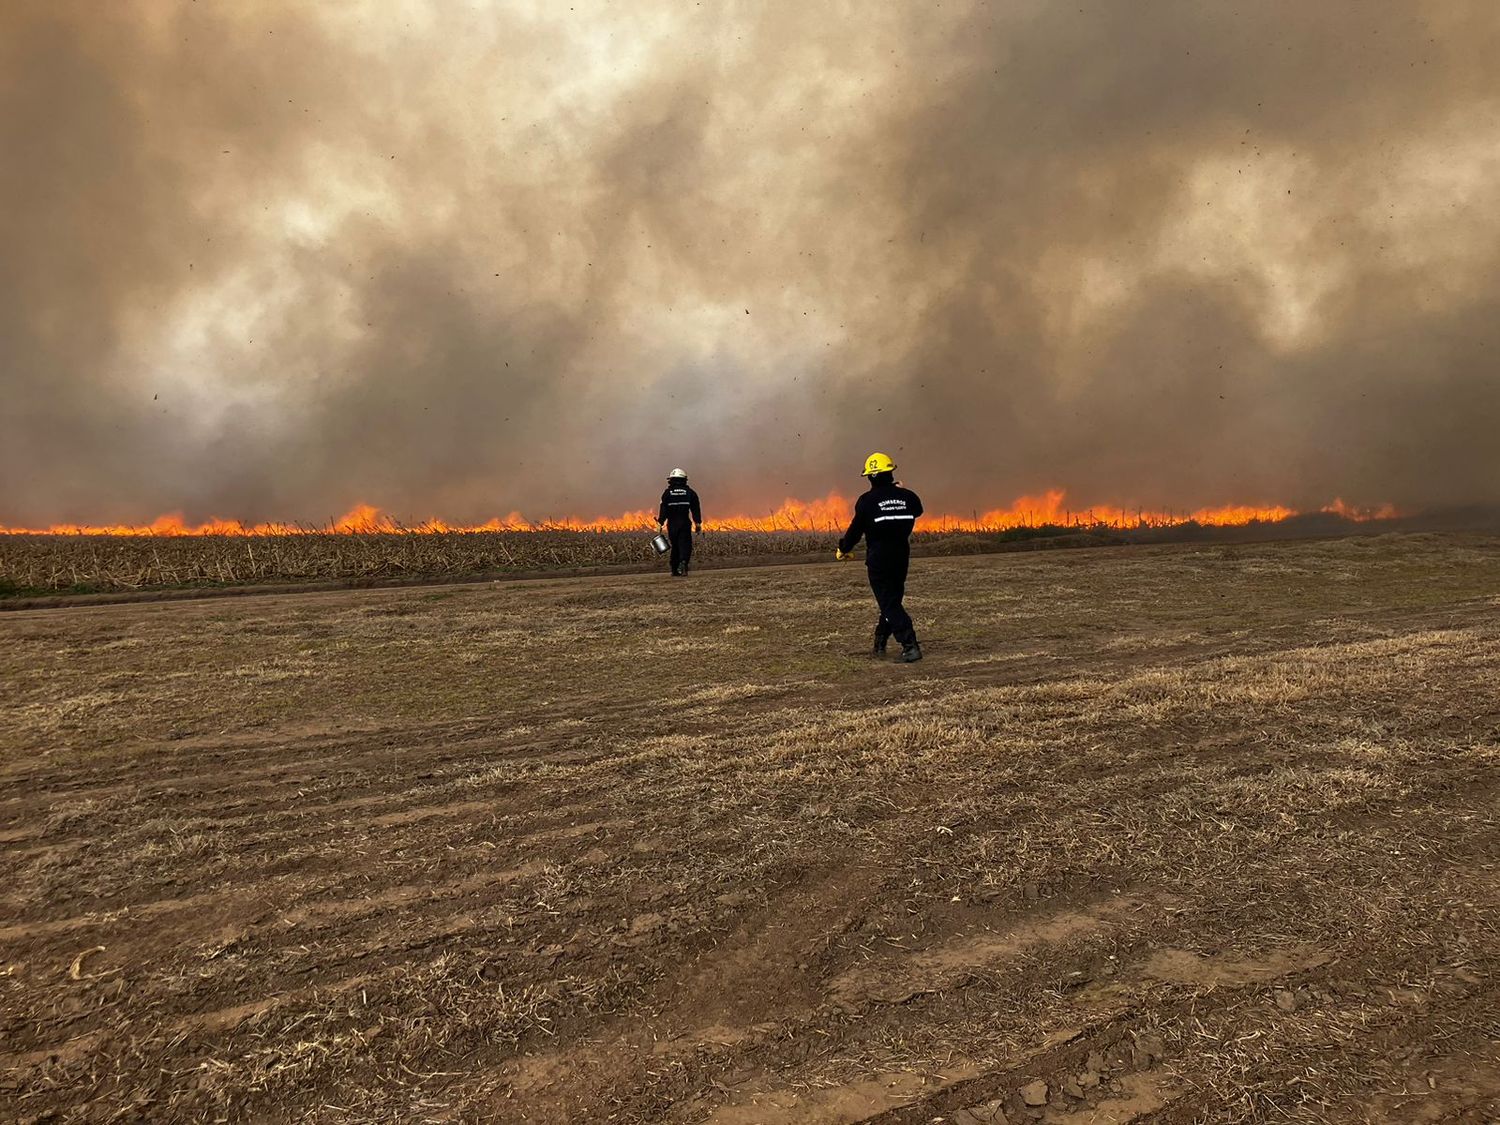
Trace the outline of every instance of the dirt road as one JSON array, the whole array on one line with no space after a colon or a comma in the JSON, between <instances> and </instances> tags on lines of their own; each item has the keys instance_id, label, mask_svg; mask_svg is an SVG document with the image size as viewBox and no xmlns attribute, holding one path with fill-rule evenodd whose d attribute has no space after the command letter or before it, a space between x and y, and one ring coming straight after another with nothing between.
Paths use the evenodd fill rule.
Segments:
<instances>
[{"instance_id":1,"label":"dirt road","mask_svg":"<svg viewBox=\"0 0 1500 1125\"><path fill-rule=\"evenodd\" d=\"M1393 536L1314 543L922 560L909 598L929 659L909 668L864 656L873 605L852 565L263 598L28 612L0 617L0 1120L771 1122L1497 1121L1500 1100L1500 540Z\"/></svg>"}]
</instances>

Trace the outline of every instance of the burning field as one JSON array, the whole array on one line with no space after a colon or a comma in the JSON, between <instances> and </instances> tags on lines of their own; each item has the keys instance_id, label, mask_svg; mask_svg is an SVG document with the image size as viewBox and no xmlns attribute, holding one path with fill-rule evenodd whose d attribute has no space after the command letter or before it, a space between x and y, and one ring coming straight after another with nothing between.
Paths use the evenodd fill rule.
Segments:
<instances>
[{"instance_id":1,"label":"burning field","mask_svg":"<svg viewBox=\"0 0 1500 1125\"><path fill-rule=\"evenodd\" d=\"M607 518L530 521L517 513L464 527L430 519L405 525L372 506L361 505L325 525L249 524L223 519L193 525L173 514L144 525L59 525L37 529L0 528L0 595L137 591L161 588L447 579L599 568L639 568L652 562L646 539L656 513L644 510ZM1337 501L1316 512L1298 514L1285 507L1237 505L1180 512L1103 507L1071 508L1060 490L1019 499L1005 509L926 517L917 536L919 550L966 554L1022 541L1081 546L1179 538L1205 531L1247 530L1268 535L1324 534L1395 527L1400 515L1393 506L1357 510ZM697 559L710 565L830 552L852 509L852 500L832 494L812 503L789 500L765 514L708 519L709 539L699 541Z\"/></svg>"},{"instance_id":2,"label":"burning field","mask_svg":"<svg viewBox=\"0 0 1500 1125\"><path fill-rule=\"evenodd\" d=\"M10 0L0 18L0 783L0 1121L611 1122L621 1125L1196 1121L1500 1121L1500 538L1499 530L1500 6L1470 0L867 4L373 1L119 4ZM925 500L909 600L928 654L919 666L872 663L866 575L829 558L873 449ZM708 525L687 580L667 581L646 540L670 465L701 492Z\"/></svg>"},{"instance_id":3,"label":"burning field","mask_svg":"<svg viewBox=\"0 0 1500 1125\"><path fill-rule=\"evenodd\" d=\"M681 584L641 575L16 612L0 617L1 839L8 877L0 898L0 1112L6 1120L587 1121L769 1125L821 1122L1495 1121L1500 1104L1500 538L1387 535L1305 543L1186 546L917 560L910 593L929 659L908 669L863 655L870 611L860 572L833 565L704 572Z\"/></svg>"}]
</instances>

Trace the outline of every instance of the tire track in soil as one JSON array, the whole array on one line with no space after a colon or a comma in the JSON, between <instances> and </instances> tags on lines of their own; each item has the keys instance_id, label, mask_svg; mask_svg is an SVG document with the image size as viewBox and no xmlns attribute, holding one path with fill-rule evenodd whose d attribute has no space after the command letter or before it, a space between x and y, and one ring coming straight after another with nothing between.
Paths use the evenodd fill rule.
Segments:
<instances>
[{"instance_id":1,"label":"tire track in soil","mask_svg":"<svg viewBox=\"0 0 1500 1125\"><path fill-rule=\"evenodd\" d=\"M934 936L933 942L900 953L865 959L859 949L844 950L844 965L821 980L823 998L812 1018L802 1020L796 1031L823 1034L821 1027L846 1027L856 1040L877 1035L880 1020L900 1010L909 1022L913 1002L924 996L964 990L967 976L987 974L1008 962L1047 963L1048 950L1060 950L1060 962L1072 963L1066 953L1069 943L1110 931L1139 930L1133 940L1142 944L1152 922L1161 923L1161 907L1181 901L1176 896L1147 891L1109 893L1089 904L1041 907L976 931L969 927ZM775 1125L805 1122L882 1120L893 1100L912 1103L929 1095L935 1081L943 1090L967 1086L983 1077L976 1067L961 1058L949 1059L937 1080L931 1072L889 1071L870 1074L845 1085L826 1088L781 1085L785 1075L794 1072L798 1058L774 1049L758 1058L757 1076L739 1084L738 1096L712 1109L704 1120L719 1125ZM1058 1030L1015 1065L1039 1065L1085 1035L1085 1030ZM1097 1019L1095 1030L1124 1018L1118 1011Z\"/></svg>"},{"instance_id":2,"label":"tire track in soil","mask_svg":"<svg viewBox=\"0 0 1500 1125\"><path fill-rule=\"evenodd\" d=\"M837 1121L874 1125L923 1125L936 1120L963 1122L1028 1119L1020 1090L1037 1082L1046 1083L1051 1107L1033 1113L1047 1122L1157 1122L1174 1125L1211 1119L1229 1108L1206 1084L1194 1084L1192 1055L1173 1055L1157 1036L1143 1029L1185 1022L1233 1029L1239 1009L1254 998L1256 986L1328 983L1330 957L1305 950L1269 950L1264 958L1229 956L1219 966L1221 978L1209 982L1202 965L1166 993L1151 987L1154 976L1139 962L1121 982L1135 989L1114 1011L1096 1012L1084 1025L1052 1030L1038 1047L1020 1052L1003 1066L979 1071L959 1058L937 1069L878 1072L842 1086L822 1087L768 1085L716 1107L703 1119L706 1125L801 1125ZM1362 1026L1404 1042L1430 1041L1432 1013L1382 1004L1361 1019ZM1494 985L1446 1002L1486 1012L1496 1000ZM1334 967L1363 978L1381 966L1355 951ZM1257 1076L1263 1082L1297 1078L1302 1068L1288 1066ZM1384 965L1393 977L1399 975L1399 959L1393 957ZM777 1075L779 1068L768 1067L765 1076ZM1077 1093L1060 1095L1072 1083ZM1090 1081L1076 1086L1080 1074Z\"/></svg>"},{"instance_id":3,"label":"tire track in soil","mask_svg":"<svg viewBox=\"0 0 1500 1125\"><path fill-rule=\"evenodd\" d=\"M1035 950L1109 930L1128 928L1133 916L1145 911L1157 912L1181 900L1167 894L1148 893L1114 893L1092 904L1060 908L1047 914L1033 915L1013 925L954 937L947 941L912 950L899 958L893 955L871 959L840 974L826 984L830 1002L846 1014L858 1014L875 1005L899 1005L921 995L943 991L968 976L998 962L1014 959Z\"/></svg>"},{"instance_id":4,"label":"tire track in soil","mask_svg":"<svg viewBox=\"0 0 1500 1125\"><path fill-rule=\"evenodd\" d=\"M705 1120L723 1125L770 1125L774 1122L855 1121L888 1108L894 1098L910 1102L931 1090L933 1073L890 1071L874 1073L843 1086L820 1089L779 1087L776 1076L791 1073L805 1056L808 1037L829 1035L825 1028L867 1029L876 1009L903 1009L916 997L963 987L963 974L991 969L997 962L1038 956L1038 949L1126 924L1157 896L1107 895L1092 907L1045 910L1008 920L1011 924L977 935L961 932L925 949L911 951L902 962L888 957L873 975L869 970L872 962L855 960L855 951L846 951L845 967L820 981L821 1000L812 1011L778 1022L773 1037L752 1034L718 1041L754 1047L755 1076L735 1083L747 1104L730 1101L713 1108ZM978 1075L978 1068L958 1057L941 1066L943 1087ZM1077 1038L1082 1033L1072 1029L1050 1036L1043 1050ZM884 985L876 996L862 989L874 979ZM743 1087L764 1083L764 1088L751 1095ZM703 1086L719 1085L704 1074Z\"/></svg>"},{"instance_id":5,"label":"tire track in soil","mask_svg":"<svg viewBox=\"0 0 1500 1125\"><path fill-rule=\"evenodd\" d=\"M887 874L881 868L851 863L851 857L824 857L817 870L805 872L790 885L778 885L775 896L716 938L701 932L702 950L685 963L678 956L662 967L670 970L634 1005L635 1015L576 1030L572 1046L556 1041L544 1054L520 1056L493 1066L479 1082L489 1081L510 1091L523 1086L543 1119L569 1120L581 1098L606 1099L620 1081L629 1082L643 1056L664 1064L716 1039L739 1044L759 1037L750 1025L788 1019L788 1009L810 1013L820 999L805 959L824 938L851 925ZM658 943L650 930L631 938L632 944L649 952ZM488 1104L495 1113L504 1112L504 1093ZM732 893L725 905L741 906L746 900Z\"/></svg>"},{"instance_id":6,"label":"tire track in soil","mask_svg":"<svg viewBox=\"0 0 1500 1125\"><path fill-rule=\"evenodd\" d=\"M1180 905L1170 923L1152 914L1153 907L1182 901L1171 895L1111 895L1105 906L1124 904L1125 908L1099 911L1108 924L1122 925L1138 919L1148 923L1127 943L1115 942L1116 951L1134 947L1138 952L1099 1002L1114 1005L1119 1011L1095 1015L1107 1027L1149 1011L1155 1023L1206 1016L1204 995L1231 1007L1248 991L1291 979L1316 981L1328 976L1330 957L1321 948L1302 946L1269 949L1259 957L1227 955L1205 958L1183 950L1157 948L1148 940L1154 931L1170 926L1179 941L1201 928L1191 918L1208 919L1234 909L1234 901L1201 900L1189 915ZM713 1122L792 1122L853 1121L926 1123L945 1112L973 1107L991 1113L995 1096L1039 1078L1049 1078L1054 1092L1087 1066L1088 1056L1115 1048L1121 1037L1114 1034L1101 1044L1096 1034L1080 1039L1067 1032L1071 1050L1049 1044L1047 1055L973 1077L932 1092L922 1074L895 1072L866 1076L828 1101L805 1100L806 1086L781 1086L799 1063L796 1053L766 1045L766 1035L724 1036L718 1042L735 1045L757 1061L769 1097L781 1097L785 1105L758 1118L763 1106L744 1115L709 1116ZM899 1017L903 1029L924 1018L941 1019L940 1011L923 1018L911 1006L930 994L965 990L962 974L992 955L1037 957L1013 932L1037 934L1045 944L1063 942L1088 928L1074 906L1054 910L1036 909L977 941L968 933L909 951L902 959L888 957L873 975L878 985L897 980L897 986L862 994L863 1006L851 1013L857 1020L854 1039L844 1038L841 1050L850 1051L858 1041L878 1036L881 1016ZM1204 1103L1155 1081L1088 1106L1068 1101L1076 1110L1066 1120L1124 1121L1169 1111L1179 1103L1201 1109ZM1386 964L1393 977L1400 973L1402 951L1386 949L1384 959L1358 949L1344 955L1341 966L1361 977ZM706 1089L719 1085L714 1076L738 1069L739 1055L720 1055L713 1067L698 1072L699 1084L683 1083L677 1087L682 1101L701 1097ZM829 994L839 1000L849 982L867 980L868 961L828 978ZM1158 1063L1158 1057L1139 1059L1133 1046L1126 1059L1113 1062L1111 1072L1117 1079ZM1068 958L1050 964L1044 957L1032 973L1044 979L1063 979L1072 963ZM871 1110L875 1097L889 1101L893 1088L886 1083L895 1082L911 1105ZM1493 840L1468 839L1476 865L1493 852ZM1426 859L1436 872L1455 857L1432 855ZM1187 1113L1162 1119L1185 1122L1203 1118ZM1419 869L1411 874L1417 885L1430 884ZM1474 795L1474 807L1484 807L1485 797ZM1482 888L1468 887L1466 894L1483 894ZM1375 812L1371 824L1389 816ZM1014 1121L1019 1104L1009 1106ZM1044 1063L1058 1072L1049 1076ZM777 1034L791 1034L785 1026ZM868 1112L852 1112L863 1105Z\"/></svg>"},{"instance_id":7,"label":"tire track in soil","mask_svg":"<svg viewBox=\"0 0 1500 1125\"><path fill-rule=\"evenodd\" d=\"M1217 1098L1210 1083L1196 1081L1193 1054L1174 1055L1149 1028L1189 1023L1231 1042L1246 1004L1265 1004L1264 989L1272 984L1303 991L1365 979L1380 972L1399 980L1403 969L1402 953L1387 950L1384 959L1359 948L1348 951L1335 962L1322 950L1305 948L1267 950L1263 957L1231 955L1209 960L1195 959L1163 989L1159 960L1149 956L1132 963L1114 987L1127 989L1114 1012L1096 1013L1083 1027L1054 1030L1039 1049L1020 1053L1001 1068L953 1076L968 1066L960 1059L941 1069L949 1077L933 1080L934 1070L883 1072L809 1095L807 1086L770 1085L755 1095L743 1094L708 1114L711 1125L805 1125L836 1120L871 1125L923 1125L939 1119L960 1123L1028 1119L1020 1091L1035 1082L1047 1083L1051 1108L1034 1112L1047 1122L1159 1122L1177 1125L1215 1119L1234 1104ZM1367 1033L1393 1032L1399 1042L1437 1042L1431 1013L1385 1002L1360 1012L1357 1024ZM1496 986L1491 984L1445 1000L1482 1014L1495 1010ZM1258 1073L1259 1083L1293 1089L1305 1067L1291 1064ZM763 1073L784 1076L788 1068L772 1065Z\"/></svg>"},{"instance_id":8,"label":"tire track in soil","mask_svg":"<svg viewBox=\"0 0 1500 1125\"><path fill-rule=\"evenodd\" d=\"M753 1048L758 1041L764 1039L764 1035L752 1027L748 1033L742 1029L727 1025L711 1023L678 1036L679 1043L689 1047L700 1046L704 1043L717 1041L721 1044L739 1042ZM691 991L691 985L685 985L680 978L674 978L670 988L676 992L685 994ZM607 1071L610 1062L606 1060L593 1064ZM570 1067L580 1063L582 1059L568 1059ZM1382 814L1377 812L1371 815L1377 817ZM675 1047L668 1054L676 1053Z\"/></svg>"}]
</instances>

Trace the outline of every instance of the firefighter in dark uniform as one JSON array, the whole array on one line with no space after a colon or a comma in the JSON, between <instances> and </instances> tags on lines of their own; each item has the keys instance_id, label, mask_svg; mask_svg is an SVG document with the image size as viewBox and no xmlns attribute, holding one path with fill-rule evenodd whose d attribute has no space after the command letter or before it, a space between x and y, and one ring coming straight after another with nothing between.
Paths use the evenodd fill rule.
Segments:
<instances>
[{"instance_id":1,"label":"firefighter in dark uniform","mask_svg":"<svg viewBox=\"0 0 1500 1125\"><path fill-rule=\"evenodd\" d=\"M900 660L909 664L923 658L911 619L902 605L909 562L909 541L916 519L924 513L921 500L915 493L896 484L892 476L896 467L889 455L876 452L867 457L863 472L871 487L857 499L853 519L837 547L836 558L846 560L862 536L867 540L866 562L869 581L880 610L874 633L873 655L885 654L888 637L894 636L902 646Z\"/></svg>"},{"instance_id":2,"label":"firefighter in dark uniform","mask_svg":"<svg viewBox=\"0 0 1500 1125\"><path fill-rule=\"evenodd\" d=\"M687 574L693 549L693 533L702 533L702 520L699 496L688 484L687 475L683 469L675 468L669 473L666 490L662 494L657 521L669 540L671 548L670 560L673 576L683 576Z\"/></svg>"}]
</instances>

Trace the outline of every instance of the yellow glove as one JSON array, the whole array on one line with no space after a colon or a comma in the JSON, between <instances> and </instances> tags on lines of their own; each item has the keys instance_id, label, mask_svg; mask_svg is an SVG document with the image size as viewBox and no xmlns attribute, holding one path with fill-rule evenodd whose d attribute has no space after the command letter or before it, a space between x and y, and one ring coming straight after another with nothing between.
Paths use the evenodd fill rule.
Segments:
<instances>
[{"instance_id":1,"label":"yellow glove","mask_svg":"<svg viewBox=\"0 0 1500 1125\"><path fill-rule=\"evenodd\" d=\"M836 560L843 561L852 557L852 552L845 552L841 549L836 547Z\"/></svg>"}]
</instances>

